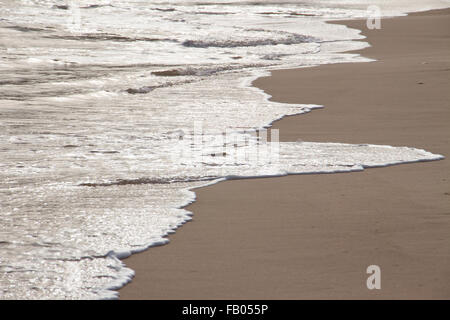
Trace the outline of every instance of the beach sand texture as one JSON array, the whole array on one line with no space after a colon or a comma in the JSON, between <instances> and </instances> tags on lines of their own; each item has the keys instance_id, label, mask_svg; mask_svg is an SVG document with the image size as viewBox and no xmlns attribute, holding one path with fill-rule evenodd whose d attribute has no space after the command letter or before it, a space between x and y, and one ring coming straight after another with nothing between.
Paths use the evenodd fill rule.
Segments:
<instances>
[{"instance_id":1,"label":"beach sand texture","mask_svg":"<svg viewBox=\"0 0 450 320\"><path fill-rule=\"evenodd\" d=\"M415 147L446 156L446 160L373 169L352 173L289 176L285 177L228 181L196 190L198 200L187 208L195 213L193 219L170 237L170 243L127 258L125 263L137 272L134 280L119 291L122 299L299 299L356 298L409 299L450 298L450 142L450 10L441 10L382 20L382 30L367 30L365 21L338 22L363 31L372 47L360 51L365 57L376 58L377 62L327 65L313 68L275 71L272 76L256 80L254 84L273 96L273 100L282 102L323 104L326 108L304 115L288 117L276 122L273 127L280 130L281 141L308 141L381 144ZM366 268L370 265L379 265L381 269L381 290L368 290L366 286Z\"/></svg>"}]
</instances>

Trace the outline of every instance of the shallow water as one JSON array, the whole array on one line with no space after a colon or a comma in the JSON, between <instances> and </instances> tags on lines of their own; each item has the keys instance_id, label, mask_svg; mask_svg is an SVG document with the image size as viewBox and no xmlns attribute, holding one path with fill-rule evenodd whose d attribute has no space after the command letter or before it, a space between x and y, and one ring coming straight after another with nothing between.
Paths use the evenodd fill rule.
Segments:
<instances>
[{"instance_id":1,"label":"shallow water","mask_svg":"<svg viewBox=\"0 0 450 320\"><path fill-rule=\"evenodd\" d=\"M167 243L166 235L190 219L191 213L181 208L195 199L193 188L225 179L307 173L356 171L364 168L442 158L422 150L404 147L299 142L276 143L276 131L264 131L273 121L284 116L308 112L320 106L283 104L268 101L268 96L250 85L252 80L276 68L305 67L324 63L369 61L363 57L339 52L364 47L359 31L336 25L324 24L325 20L367 16L367 4L362 1L241 2L237 1L204 1L200 3L180 1L0 1L0 178L0 298L56 299L115 298L117 289L134 275L117 259L152 246ZM381 5L383 15L396 15L406 11L445 6L445 1L414 2L390 1L389 6Z\"/></svg>"}]
</instances>

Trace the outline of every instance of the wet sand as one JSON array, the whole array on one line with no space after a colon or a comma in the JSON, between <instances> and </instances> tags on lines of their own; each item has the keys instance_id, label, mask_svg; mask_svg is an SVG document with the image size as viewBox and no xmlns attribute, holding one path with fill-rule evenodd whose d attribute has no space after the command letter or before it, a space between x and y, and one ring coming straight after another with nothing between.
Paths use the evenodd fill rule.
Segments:
<instances>
[{"instance_id":1,"label":"wet sand","mask_svg":"<svg viewBox=\"0 0 450 320\"><path fill-rule=\"evenodd\" d=\"M137 272L135 279L119 291L122 299L295 299L357 298L410 299L450 298L450 129L450 10L441 10L382 20L382 30L368 30L364 21L339 22L361 30L373 47L362 50L361 54L379 61L368 63L339 64L303 69L275 71L271 77L257 79L254 84L272 95L273 100L282 102L323 104L326 108L304 115L288 117L275 123L282 141L308 141L383 144L415 147L446 156L445 160L380 168L351 173L290 176L286 177L228 181L196 190L198 200L187 208L195 213L193 219L171 236L169 245L154 248L126 259L125 263ZM366 286L366 267L373 264L381 266L381 290L368 290Z\"/></svg>"}]
</instances>

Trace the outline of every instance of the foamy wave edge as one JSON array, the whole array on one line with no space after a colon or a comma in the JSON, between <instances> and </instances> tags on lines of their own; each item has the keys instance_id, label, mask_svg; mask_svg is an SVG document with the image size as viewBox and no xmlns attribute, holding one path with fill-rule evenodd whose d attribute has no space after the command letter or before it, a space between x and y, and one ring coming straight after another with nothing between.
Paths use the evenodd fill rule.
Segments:
<instances>
[{"instance_id":1,"label":"foamy wave edge","mask_svg":"<svg viewBox=\"0 0 450 320\"><path fill-rule=\"evenodd\" d=\"M196 195L194 190L210 186L226 180L254 179L261 178L271 178L292 175L325 174L357 172L367 169L385 167L403 164L441 160L445 158L442 154L434 154L423 149L407 147L385 145L365 144L365 146L373 147L396 148L407 148L422 155L415 160L395 161L389 162L379 165L365 165L361 164L352 167L342 168L343 170L307 172L287 172L283 174L247 176L241 176L231 175L208 181L196 187L183 189L186 195L186 201L176 209L184 209L188 206L196 201ZM193 212L186 210L186 215L184 220L178 225L165 234L161 235L160 239L134 250L115 251L111 251L106 255L120 262L121 269L117 270L118 275L116 279L108 284L98 292L98 299L118 299L119 295L118 290L133 280L135 273L132 269L128 268L122 260L136 253L142 252L150 248L164 245L170 243L169 235L175 233L176 230L192 219ZM262 70L251 77L242 78L241 86L245 87L250 90L254 90L259 94L263 94L268 102L271 96L259 88L252 86L252 82L258 78L270 75L269 71ZM306 112L319 108L323 108L323 106L317 105L310 105L310 109ZM271 127L275 121L281 120L285 115L268 124L265 128ZM343 145L346 143L332 143L338 145ZM304 114L305 110L303 111L297 114ZM274 104L279 102L270 102Z\"/></svg>"},{"instance_id":2,"label":"foamy wave edge","mask_svg":"<svg viewBox=\"0 0 450 320\"><path fill-rule=\"evenodd\" d=\"M186 223L192 220L193 212L186 210L186 217L180 224L161 236L159 240L150 243L137 249L132 250L116 251L112 250L106 256L115 259L121 267L117 272L117 278L106 285L97 292L96 298L100 300L106 300L119 299L119 293L117 291L133 280L135 272L125 264L122 260L136 253L142 252L154 247L165 245L170 242L169 235L174 233L182 226ZM183 189L187 198L184 204L176 208L183 209L196 201L196 195L194 190L210 186L226 180L252 179L281 177L291 175L326 174L356 172L364 171L365 169L386 167L403 164L434 161L446 159L443 155L438 154L434 154L423 149L413 148L404 146L404 148L408 148L423 154L425 156L412 161L399 161L387 162L382 165L362 165L340 170L329 172L318 171L305 173L287 172L283 174L271 175L243 176L227 176L209 181L196 187ZM262 77L270 76L272 72L265 70L261 70L250 77L243 77L241 86L254 91L258 94L262 94L269 103L279 103L268 100L272 97L264 91L252 85L253 81ZM274 122L281 120L285 117L307 113L315 109L324 108L324 106L310 104L308 110L304 109L296 114L284 115L274 120L262 128L268 128L272 126ZM388 145L381 145L367 144L367 146L371 146L391 148L399 148ZM391 15L387 17L394 17L407 16L408 13L400 13L395 16ZM427 11L432 9L427 8L412 11L409 13L418 12ZM333 19L328 22L336 21L342 19ZM376 61L371 59L365 62ZM358 53L357 57L362 57ZM296 67L288 67L291 69Z\"/></svg>"}]
</instances>

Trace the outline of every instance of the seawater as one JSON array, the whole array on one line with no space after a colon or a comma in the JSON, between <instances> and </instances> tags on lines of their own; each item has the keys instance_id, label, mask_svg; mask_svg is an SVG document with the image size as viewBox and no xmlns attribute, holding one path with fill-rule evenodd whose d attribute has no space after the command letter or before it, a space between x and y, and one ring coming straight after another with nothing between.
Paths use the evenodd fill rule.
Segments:
<instances>
[{"instance_id":1,"label":"seawater","mask_svg":"<svg viewBox=\"0 0 450 320\"><path fill-rule=\"evenodd\" d=\"M343 52L367 46L358 30L324 23L329 20L367 17L367 5L378 5L384 16L402 15L407 12L448 6L448 1L217 1L66 1L0 0L0 299L105 299L118 297L115 290L132 279L133 273L119 259L149 247L168 243L167 236L191 218L192 213L182 207L195 200L194 188L227 179L309 173L358 171L365 168L420 161L436 160L443 157L415 148L336 143L288 142L276 144L271 152L261 152L264 143L261 136L274 120L290 115L312 112L318 105L298 105L269 102L268 95L250 85L255 78L269 74L272 69L304 67L328 63L370 61L364 57ZM196 145L196 126L201 128L201 143ZM231 140L222 140L224 131Z\"/></svg>"}]
</instances>

